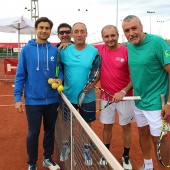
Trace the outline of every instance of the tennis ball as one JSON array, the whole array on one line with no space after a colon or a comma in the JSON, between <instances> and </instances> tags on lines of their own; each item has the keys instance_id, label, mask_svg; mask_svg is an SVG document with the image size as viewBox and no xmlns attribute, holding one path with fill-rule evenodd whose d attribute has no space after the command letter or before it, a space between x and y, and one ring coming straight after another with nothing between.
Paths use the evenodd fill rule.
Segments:
<instances>
[{"instance_id":1,"label":"tennis ball","mask_svg":"<svg viewBox=\"0 0 170 170\"><path fill-rule=\"evenodd\" d=\"M53 89L57 89L58 87L58 83L54 83L56 82L52 83L52 85L51 85Z\"/></svg>"},{"instance_id":2,"label":"tennis ball","mask_svg":"<svg viewBox=\"0 0 170 170\"><path fill-rule=\"evenodd\" d=\"M53 78L49 78L48 80L48 84L52 85L54 83L54 79Z\"/></svg>"},{"instance_id":3,"label":"tennis ball","mask_svg":"<svg viewBox=\"0 0 170 170\"><path fill-rule=\"evenodd\" d=\"M57 90L59 91L57 92L62 92L64 89L63 85L59 85L61 86L58 86Z\"/></svg>"}]
</instances>

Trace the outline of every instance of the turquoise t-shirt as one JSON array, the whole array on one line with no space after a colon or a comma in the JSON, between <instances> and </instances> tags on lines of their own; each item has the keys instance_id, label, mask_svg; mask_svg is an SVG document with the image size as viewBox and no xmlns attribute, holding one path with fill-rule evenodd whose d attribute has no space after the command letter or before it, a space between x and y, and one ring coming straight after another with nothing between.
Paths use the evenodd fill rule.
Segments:
<instances>
[{"instance_id":1,"label":"turquoise t-shirt","mask_svg":"<svg viewBox=\"0 0 170 170\"><path fill-rule=\"evenodd\" d=\"M139 46L135 46L132 44L128 43L128 62L129 64L131 77L134 90L134 95L137 96L141 96L142 101L135 101L136 107L140 108L139 109L151 111L154 110L160 110L162 106L161 101L160 94L166 94L166 98L167 98L168 92L168 74L165 70L164 67L165 65L170 63L170 47L165 40L158 36L149 34L146 34L146 36L144 40Z\"/></svg>"},{"instance_id":2,"label":"turquoise t-shirt","mask_svg":"<svg viewBox=\"0 0 170 170\"><path fill-rule=\"evenodd\" d=\"M67 46L67 48L66 48L60 52L61 62L63 64L64 70L64 93L68 99L71 103L76 104L78 103L78 96L79 94L83 89L87 82L89 73L92 66L92 63L95 57L98 53L98 50L92 46L87 44L86 46L87 47L82 50L77 50L74 48L74 44ZM88 94L86 94L84 101L84 103L88 103L94 101L95 101L95 92L93 88Z\"/></svg>"}]
</instances>

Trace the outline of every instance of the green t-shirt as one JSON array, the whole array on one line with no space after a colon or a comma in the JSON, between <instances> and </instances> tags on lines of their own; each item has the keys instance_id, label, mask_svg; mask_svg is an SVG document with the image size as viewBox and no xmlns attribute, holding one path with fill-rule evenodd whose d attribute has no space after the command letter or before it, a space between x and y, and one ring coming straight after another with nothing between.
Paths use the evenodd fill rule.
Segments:
<instances>
[{"instance_id":1,"label":"green t-shirt","mask_svg":"<svg viewBox=\"0 0 170 170\"><path fill-rule=\"evenodd\" d=\"M135 101L135 104L139 109L144 110L152 111L153 110L160 110L162 106L161 101L160 94L166 94L166 98L167 98L168 92L168 74L165 70L164 67L165 65L170 63L170 47L165 40L158 36L149 34L146 34L146 36L144 40L139 46L135 46L132 44L128 43L128 60L134 91L134 95L137 96L141 96L142 101Z\"/></svg>"}]
</instances>

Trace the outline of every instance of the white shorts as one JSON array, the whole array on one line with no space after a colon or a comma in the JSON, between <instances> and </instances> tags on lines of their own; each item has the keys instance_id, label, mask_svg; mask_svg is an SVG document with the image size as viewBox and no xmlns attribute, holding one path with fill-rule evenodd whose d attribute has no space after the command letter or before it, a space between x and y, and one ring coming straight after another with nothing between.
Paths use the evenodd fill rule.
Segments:
<instances>
[{"instance_id":1,"label":"white shorts","mask_svg":"<svg viewBox=\"0 0 170 170\"><path fill-rule=\"evenodd\" d=\"M117 110L119 117L119 124L123 126L135 121L134 110L134 105L135 107L134 101L121 101L117 103L113 103L107 107L103 110L101 111L100 118L101 123L106 124L113 124L115 121L115 115ZM103 100L101 100L101 107L104 107L107 103L107 101Z\"/></svg>"},{"instance_id":2,"label":"white shorts","mask_svg":"<svg viewBox=\"0 0 170 170\"><path fill-rule=\"evenodd\" d=\"M149 111L147 111L141 110L136 107L135 107L134 111L135 113L135 117L138 127L142 127L148 125L149 125L151 135L154 136L160 136L162 124L161 110Z\"/></svg>"}]
</instances>

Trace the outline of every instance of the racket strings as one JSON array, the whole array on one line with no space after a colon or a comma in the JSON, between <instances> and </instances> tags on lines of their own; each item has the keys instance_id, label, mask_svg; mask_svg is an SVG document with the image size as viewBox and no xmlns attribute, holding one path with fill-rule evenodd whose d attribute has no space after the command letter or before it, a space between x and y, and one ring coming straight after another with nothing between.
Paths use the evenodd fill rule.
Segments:
<instances>
[{"instance_id":1,"label":"racket strings","mask_svg":"<svg viewBox=\"0 0 170 170\"><path fill-rule=\"evenodd\" d=\"M95 81L99 74L100 70L101 60L101 56L100 55L96 55L95 59L93 60L92 65L90 72L88 76L88 80L84 88L87 88Z\"/></svg>"},{"instance_id":2,"label":"racket strings","mask_svg":"<svg viewBox=\"0 0 170 170\"><path fill-rule=\"evenodd\" d=\"M98 53L98 55L96 55L92 63L92 65L90 71L88 75L88 77L86 85L85 85L83 90L79 93L78 98L78 106L83 110L81 107L85 98L86 98L86 93L85 95L84 91L89 88L92 83L95 82L96 78L99 76L101 63L101 57Z\"/></svg>"}]
</instances>

